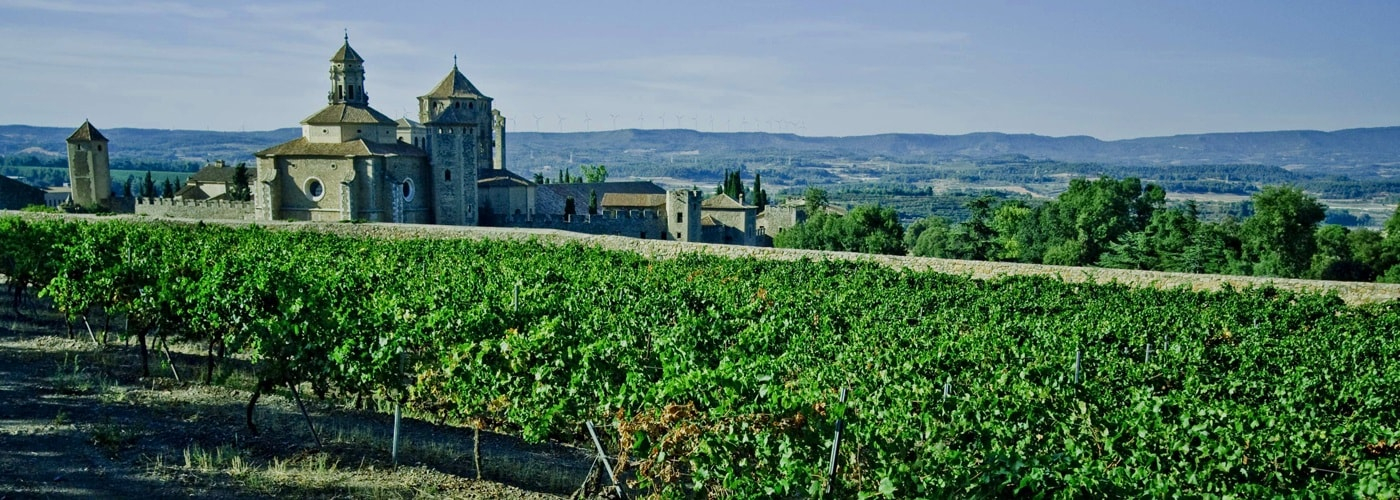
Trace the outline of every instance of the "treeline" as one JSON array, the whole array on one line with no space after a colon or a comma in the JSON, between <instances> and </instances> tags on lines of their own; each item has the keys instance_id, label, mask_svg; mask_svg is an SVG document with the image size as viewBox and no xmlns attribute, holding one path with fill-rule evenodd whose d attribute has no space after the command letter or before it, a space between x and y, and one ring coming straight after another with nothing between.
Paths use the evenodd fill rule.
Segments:
<instances>
[{"instance_id":1,"label":"treeline","mask_svg":"<svg viewBox=\"0 0 1400 500\"><path fill-rule=\"evenodd\" d=\"M1055 200L1032 206L1023 200L980 197L967 203L969 218L957 224L941 217L926 217L904 229L893 209L867 205L855 208L845 216L818 209L804 223L775 237L775 246L1071 266L1086 266L1195 273L1226 274L1355 281L1400 281L1400 217L1388 221L1384 232L1323 224L1327 207L1295 186L1267 186L1252 196L1251 215L1206 222L1192 201L1181 207L1165 207L1166 190L1135 178L1117 179L1104 177L1097 180L1077 179ZM824 206L825 193L814 189L808 193L808 207Z\"/></svg>"},{"instance_id":2,"label":"treeline","mask_svg":"<svg viewBox=\"0 0 1400 500\"><path fill-rule=\"evenodd\" d=\"M155 159L145 158L118 158L109 159L109 167L114 170L141 170L187 172L194 172L203 166L204 162L189 160ZM67 168L67 156L58 155L13 154L11 155L0 155L0 167L28 167Z\"/></svg>"}]
</instances>

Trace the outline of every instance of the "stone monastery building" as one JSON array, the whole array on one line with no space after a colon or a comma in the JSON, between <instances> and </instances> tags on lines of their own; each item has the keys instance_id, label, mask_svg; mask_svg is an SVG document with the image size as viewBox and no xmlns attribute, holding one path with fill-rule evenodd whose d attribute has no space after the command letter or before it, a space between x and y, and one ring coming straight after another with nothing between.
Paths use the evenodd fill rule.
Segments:
<instances>
[{"instance_id":1,"label":"stone monastery building","mask_svg":"<svg viewBox=\"0 0 1400 500\"><path fill-rule=\"evenodd\" d=\"M777 219L759 217L754 207L721 195L703 201L698 190L665 190L649 181L538 185L505 169L505 120L490 98L481 92L454 65L448 75L418 99L419 121L392 119L370 106L363 58L348 44L348 38L330 60L327 105L301 121L302 137L256 152L256 169L249 171L251 202L230 198L235 170L219 162L200 171L172 198L112 199L107 167L108 141L88 122L68 139L73 202L148 215L203 219L353 221L542 228L667 240L755 245L771 241L763 233L775 234L791 224L780 225Z\"/></svg>"},{"instance_id":2,"label":"stone monastery building","mask_svg":"<svg viewBox=\"0 0 1400 500\"><path fill-rule=\"evenodd\" d=\"M481 93L455 66L431 91L418 98L420 125L409 120L395 121L371 107L365 85L364 59L349 45L348 39L330 60L330 86L325 107L301 121L303 137L257 152L257 184L254 189L254 217L259 220L360 220L388 222L476 225L478 221L478 170L492 168L497 137L504 137L504 122L492 107L492 99Z\"/></svg>"}]
</instances>

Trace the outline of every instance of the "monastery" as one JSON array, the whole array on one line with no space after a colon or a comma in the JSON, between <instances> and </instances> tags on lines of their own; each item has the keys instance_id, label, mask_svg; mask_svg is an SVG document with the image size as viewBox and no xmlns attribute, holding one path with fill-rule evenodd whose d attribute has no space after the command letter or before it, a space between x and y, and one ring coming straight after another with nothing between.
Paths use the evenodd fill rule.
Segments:
<instances>
[{"instance_id":1,"label":"monastery","mask_svg":"<svg viewBox=\"0 0 1400 500\"><path fill-rule=\"evenodd\" d=\"M255 153L256 169L249 169L251 201L234 199L232 190L218 185L231 183L233 169L220 162L197 172L175 198L113 199L107 164L109 142L87 121L68 140L72 202L85 206L96 205L145 215L200 219L346 221L544 228L655 239L762 246L772 241L764 233L800 222L796 216L762 217L753 206L720 194L704 200L698 190L665 190L649 181L538 185L506 168L505 119L489 98L464 76L455 62L446 76L418 99L418 121L390 118L370 106L364 60L346 40L330 59L327 104L301 121L302 136Z\"/></svg>"}]
</instances>

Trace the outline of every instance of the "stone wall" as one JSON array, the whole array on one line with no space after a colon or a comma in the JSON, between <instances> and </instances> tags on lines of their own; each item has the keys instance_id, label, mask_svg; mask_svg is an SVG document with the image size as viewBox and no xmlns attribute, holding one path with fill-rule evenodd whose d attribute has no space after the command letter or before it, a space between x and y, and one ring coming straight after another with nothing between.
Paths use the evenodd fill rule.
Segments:
<instances>
[{"instance_id":1,"label":"stone wall","mask_svg":"<svg viewBox=\"0 0 1400 500\"><path fill-rule=\"evenodd\" d=\"M134 208L136 214L145 216L203 220L207 219L220 220L253 220L254 216L252 202L241 202L221 200L198 200L157 198L153 200L142 198L137 198Z\"/></svg>"},{"instance_id":2,"label":"stone wall","mask_svg":"<svg viewBox=\"0 0 1400 500\"><path fill-rule=\"evenodd\" d=\"M491 217L490 226L505 229L540 229L566 231L594 235L608 235L646 239L666 239L668 235L667 223L654 210L610 210L596 215L576 214L571 216L534 214L530 215L497 215Z\"/></svg>"}]
</instances>

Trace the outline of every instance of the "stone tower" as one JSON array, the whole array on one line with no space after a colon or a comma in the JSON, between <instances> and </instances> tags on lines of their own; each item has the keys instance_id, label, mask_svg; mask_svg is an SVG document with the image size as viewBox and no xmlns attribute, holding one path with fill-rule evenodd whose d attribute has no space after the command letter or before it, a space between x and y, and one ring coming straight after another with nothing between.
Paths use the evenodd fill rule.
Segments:
<instances>
[{"instance_id":1,"label":"stone tower","mask_svg":"<svg viewBox=\"0 0 1400 500\"><path fill-rule=\"evenodd\" d=\"M85 207L99 206L108 207L111 196L108 140L86 120L67 140L68 168L73 203Z\"/></svg>"},{"instance_id":2,"label":"stone tower","mask_svg":"<svg viewBox=\"0 0 1400 500\"><path fill-rule=\"evenodd\" d=\"M672 239L676 241L696 242L701 240L701 193L695 190L685 189L669 191L666 198L666 219L669 234L666 239Z\"/></svg>"},{"instance_id":3,"label":"stone tower","mask_svg":"<svg viewBox=\"0 0 1400 500\"><path fill-rule=\"evenodd\" d=\"M482 94L459 70L454 60L454 69L428 94L419 97L420 111L419 115L426 131L435 211L435 223L453 225L476 225L478 218L477 179L478 169L491 168L493 161L493 126L492 99Z\"/></svg>"},{"instance_id":4,"label":"stone tower","mask_svg":"<svg viewBox=\"0 0 1400 500\"><path fill-rule=\"evenodd\" d=\"M493 144L494 148L493 161L493 168L499 170L506 170L505 154L506 146L506 118L502 115L498 109L493 109Z\"/></svg>"}]
</instances>

